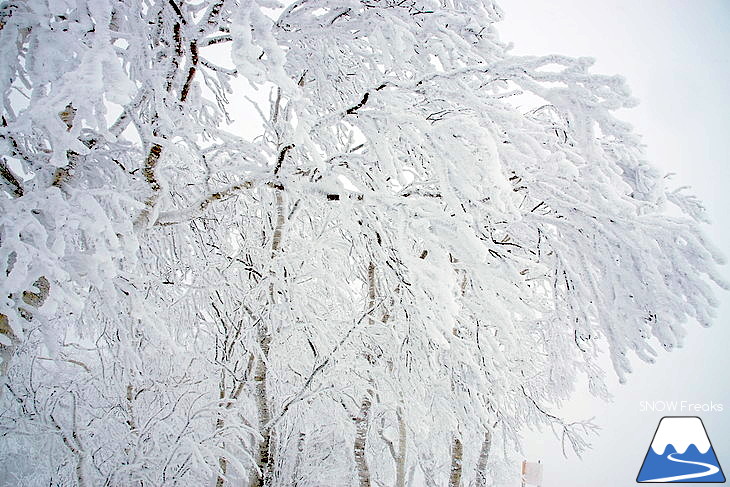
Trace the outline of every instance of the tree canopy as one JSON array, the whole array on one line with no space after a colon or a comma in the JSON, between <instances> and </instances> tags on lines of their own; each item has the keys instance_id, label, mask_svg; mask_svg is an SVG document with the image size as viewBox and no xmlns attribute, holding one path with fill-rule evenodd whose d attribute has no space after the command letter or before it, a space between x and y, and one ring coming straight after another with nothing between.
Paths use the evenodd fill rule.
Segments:
<instances>
[{"instance_id":1,"label":"tree canopy","mask_svg":"<svg viewBox=\"0 0 730 487\"><path fill-rule=\"evenodd\" d=\"M497 485L512 474L508 461L525 427L550 426L566 448L581 452L594 425L555 414L582 375L595 395L607 396L600 358L606 352L622 381L634 357L651 363L658 350L681 346L687 320L710 325L721 257L702 234L703 208L695 197L666 187L664 176L643 158L640 138L612 112L635 104L622 77L591 74L589 58L514 55L496 33L502 10L490 0L302 0L283 6L272 0L61 0L52 2L6 1L0 4L2 123L0 130L0 272L0 338L4 384L0 404L2 475L24 485L312 485ZM255 136L235 132L232 117L261 125Z\"/></svg>"}]
</instances>

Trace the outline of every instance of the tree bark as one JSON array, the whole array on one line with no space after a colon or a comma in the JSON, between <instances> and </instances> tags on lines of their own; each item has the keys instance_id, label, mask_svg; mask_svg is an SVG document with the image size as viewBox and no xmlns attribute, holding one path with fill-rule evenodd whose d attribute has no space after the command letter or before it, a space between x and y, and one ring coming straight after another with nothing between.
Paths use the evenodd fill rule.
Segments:
<instances>
[{"instance_id":1,"label":"tree bark","mask_svg":"<svg viewBox=\"0 0 730 487\"><path fill-rule=\"evenodd\" d=\"M235 404L244 388L254 359L253 353L251 354L245 372L243 380L232 377L231 385L232 389L230 396L226 399L227 392L226 377L226 371L223 367L221 370L221 378L219 384L219 409L221 410L217 419L215 429L217 436L222 431L225 425L225 421L223 414ZM224 455L220 455L218 461L220 472L216 480L216 487L222 487L225 483L225 476L227 471L228 461ZM223 349L224 356L223 360L230 363L230 358L228 355L230 352L225 342ZM225 448L225 441L221 444ZM226 342L228 341L228 337L226 337ZM234 372L237 370L234 366Z\"/></svg>"},{"instance_id":2,"label":"tree bark","mask_svg":"<svg viewBox=\"0 0 730 487\"><path fill-rule=\"evenodd\" d=\"M295 487L299 486L299 473L302 456L303 456L304 444L306 437L306 433L300 432L298 437L297 444L297 454L294 466L292 472L292 476L291 485Z\"/></svg>"},{"instance_id":3,"label":"tree bark","mask_svg":"<svg viewBox=\"0 0 730 487\"><path fill-rule=\"evenodd\" d=\"M267 390L267 361L271 337L266 323L262 320L258 324L258 340L262 355L258 361L254 378L256 393L256 403L259 420L259 428L262 439L259 443L256 455L257 463L260 473L254 472L255 480L250 484L255 487L268 487L272 486L274 459L272 453L272 430L269 424L271 420L271 411L269 405ZM276 217L271 246L271 256L272 264L281 247L283 226L285 221L284 214L284 201L282 190L277 189L275 193L276 209ZM272 267L270 274L271 281L269 287L268 305L270 309L275 303L274 272Z\"/></svg>"},{"instance_id":4,"label":"tree bark","mask_svg":"<svg viewBox=\"0 0 730 487\"><path fill-rule=\"evenodd\" d=\"M11 345L4 345L0 344L0 357L3 361L0 365L0 377L5 376L11 359L19 342L18 338L13 331L10 325L9 319L5 314L0 314L0 334L4 335L5 339L10 341ZM43 275L32 284L40 291L37 293L27 290L22 293L22 299L24 303L35 308L40 308L44 303L47 298L50 291L50 283ZM18 311L22 318L29 322L33 320L33 312L24 307L18 306Z\"/></svg>"},{"instance_id":5,"label":"tree bark","mask_svg":"<svg viewBox=\"0 0 730 487\"><path fill-rule=\"evenodd\" d=\"M369 413L371 406L371 399L367 393L362 402L358 415L355 419L356 429L356 434L354 444L354 454L358 477L359 487L370 487L370 477L369 470L366 458L366 444L369 421Z\"/></svg>"},{"instance_id":6,"label":"tree bark","mask_svg":"<svg viewBox=\"0 0 730 487\"><path fill-rule=\"evenodd\" d=\"M221 456L219 459L219 465L220 473L216 481L216 487L223 487L225 480L225 476L227 468L227 461L225 457Z\"/></svg>"},{"instance_id":7,"label":"tree bark","mask_svg":"<svg viewBox=\"0 0 730 487\"><path fill-rule=\"evenodd\" d=\"M227 459L221 455L218 460L220 472L216 482L216 487L223 487L225 481L225 477L227 469ZM221 402L221 406L226 393L225 388L225 370L221 369L221 377L219 385L219 399ZM224 418L220 415L216 420L216 434L222 430L224 426Z\"/></svg>"},{"instance_id":8,"label":"tree bark","mask_svg":"<svg viewBox=\"0 0 730 487\"><path fill-rule=\"evenodd\" d=\"M259 421L259 430L262 437L258 445L256 456L257 463L260 473L254 472L251 485L255 487L269 487L271 482L272 468L272 459L270 456L271 430L268 424L271 418L271 414L268 402L267 391L267 365L266 360L269 350L270 337L267 331L265 323L259 323L259 343L263 356L259 358L254 376L255 388L255 398Z\"/></svg>"},{"instance_id":9,"label":"tree bark","mask_svg":"<svg viewBox=\"0 0 730 487\"><path fill-rule=\"evenodd\" d=\"M462 464L463 448L461 440L456 435L453 439L451 451L451 465L449 483L449 487L461 487Z\"/></svg>"},{"instance_id":10,"label":"tree bark","mask_svg":"<svg viewBox=\"0 0 730 487\"><path fill-rule=\"evenodd\" d=\"M370 487L370 475L366 457L366 453L367 433L370 419L369 414L372 402L367 392L362 401L358 416L355 418L356 430L356 435L354 445L354 453L359 483L360 487ZM370 314L367 322L372 325L375 321L372 317L373 309L375 305L376 291L375 266L372 261L368 264L367 275L367 310ZM367 356L368 360L372 363L375 359L373 357ZM366 350L366 356L370 354Z\"/></svg>"},{"instance_id":11,"label":"tree bark","mask_svg":"<svg viewBox=\"0 0 730 487\"><path fill-rule=\"evenodd\" d=\"M370 316L368 321L371 325L374 323L373 315L374 311L373 309L375 305L376 293L375 264L371 261L368 267L368 311L370 312Z\"/></svg>"},{"instance_id":12,"label":"tree bark","mask_svg":"<svg viewBox=\"0 0 730 487\"><path fill-rule=\"evenodd\" d=\"M491 430L486 430L477 464L476 475L476 487L486 487L486 468L491 448Z\"/></svg>"},{"instance_id":13,"label":"tree bark","mask_svg":"<svg viewBox=\"0 0 730 487\"><path fill-rule=\"evenodd\" d=\"M272 240L272 260L279 249L280 249L282 237L282 229L285 221L284 210L284 204L282 190L278 189L275 191L276 205L276 220L274 232Z\"/></svg>"},{"instance_id":14,"label":"tree bark","mask_svg":"<svg viewBox=\"0 0 730 487\"><path fill-rule=\"evenodd\" d=\"M399 441L398 448L398 456L396 460L396 487L405 487L406 483L406 447L407 435L405 421L403 417L403 412L401 408L398 408L397 414L398 422Z\"/></svg>"}]
</instances>

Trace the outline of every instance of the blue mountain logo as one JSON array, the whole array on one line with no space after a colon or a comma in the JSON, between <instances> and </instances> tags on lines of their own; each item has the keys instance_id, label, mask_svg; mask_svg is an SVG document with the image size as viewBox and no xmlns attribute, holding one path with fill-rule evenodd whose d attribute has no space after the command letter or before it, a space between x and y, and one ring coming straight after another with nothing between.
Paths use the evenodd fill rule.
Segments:
<instances>
[{"instance_id":1,"label":"blue mountain logo","mask_svg":"<svg viewBox=\"0 0 730 487\"><path fill-rule=\"evenodd\" d=\"M668 483L675 482L698 483L724 483L726 479L700 417L663 417L660 421L639 473L636 480L640 483Z\"/></svg>"}]
</instances>

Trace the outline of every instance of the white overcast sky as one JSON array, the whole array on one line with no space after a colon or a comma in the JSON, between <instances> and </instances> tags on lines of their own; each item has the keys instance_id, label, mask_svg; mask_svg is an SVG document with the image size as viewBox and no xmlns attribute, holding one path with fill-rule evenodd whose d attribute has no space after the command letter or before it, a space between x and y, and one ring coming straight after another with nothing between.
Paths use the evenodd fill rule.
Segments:
<instances>
[{"instance_id":1,"label":"white overcast sky","mask_svg":"<svg viewBox=\"0 0 730 487\"><path fill-rule=\"evenodd\" d=\"M730 251L730 0L501 0L507 18L497 26L503 40L513 42L515 54L560 54L596 57L595 72L624 75L641 105L622 114L644 137L647 158L664 171L677 173L670 185L689 185L704 202L713 224L704 230L727 257ZM634 485L640 466L662 413L640 412L640 401L669 400L724 404L724 412L700 413L726 476L730 476L730 330L730 292L717 290L721 303L713 329L704 329L695 323L689 324L685 348L660 355L654 366L636 362L628 383L620 386L614 378L609 382L615 401L606 405L581 392L563 411L574 419L595 417L602 430L592 449L582 459L561 457L559 442L548 433L526 435L526 458L543 461L546 476L542 487L612 487ZM727 265L721 271L727 280L730 276Z\"/></svg>"}]
</instances>

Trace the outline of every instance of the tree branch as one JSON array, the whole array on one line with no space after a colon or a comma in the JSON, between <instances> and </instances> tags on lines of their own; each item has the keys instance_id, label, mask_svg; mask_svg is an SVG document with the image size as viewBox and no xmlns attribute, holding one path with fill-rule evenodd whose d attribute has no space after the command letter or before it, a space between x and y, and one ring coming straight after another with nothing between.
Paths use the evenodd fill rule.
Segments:
<instances>
[{"instance_id":1,"label":"tree branch","mask_svg":"<svg viewBox=\"0 0 730 487\"><path fill-rule=\"evenodd\" d=\"M180 19L182 24L187 24L187 22L180 8L174 0L168 0L169 5L171 5L171 6Z\"/></svg>"},{"instance_id":2,"label":"tree branch","mask_svg":"<svg viewBox=\"0 0 730 487\"><path fill-rule=\"evenodd\" d=\"M205 47L221 43L228 42L232 41L233 39L231 35L223 35L219 36L213 37L206 39L199 42L199 47Z\"/></svg>"},{"instance_id":3,"label":"tree branch","mask_svg":"<svg viewBox=\"0 0 730 487\"><path fill-rule=\"evenodd\" d=\"M200 216L211 203L236 194L242 190L251 189L255 184L251 181L244 181L244 182L230 186L229 187L211 194L203 198L193 205L185 209L160 213L156 220L155 224L163 226L179 224L191 220Z\"/></svg>"},{"instance_id":4,"label":"tree branch","mask_svg":"<svg viewBox=\"0 0 730 487\"><path fill-rule=\"evenodd\" d=\"M12 190L13 194L17 197L22 197L24 193L23 187L19 181L11 171L7 165L5 158L0 158L0 176L8 182L13 189Z\"/></svg>"},{"instance_id":5,"label":"tree branch","mask_svg":"<svg viewBox=\"0 0 730 487\"><path fill-rule=\"evenodd\" d=\"M277 416L268 423L267 428L273 428L284 416L292 405L302 399L306 391L311 385L313 381L324 369L330 362L342 346L348 339L357 326L361 324L363 320L372 314L371 313L383 302L382 298L379 302L373 304L350 328L339 341L335 346L331 352L327 354L327 358L314 369L298 393L292 398L284 403L281 410Z\"/></svg>"},{"instance_id":6,"label":"tree branch","mask_svg":"<svg viewBox=\"0 0 730 487\"><path fill-rule=\"evenodd\" d=\"M281 168L282 164L287 152L295 147L295 145L293 144L289 144L281 149L277 161L277 163L274 170L274 175L278 174L278 173Z\"/></svg>"}]
</instances>

